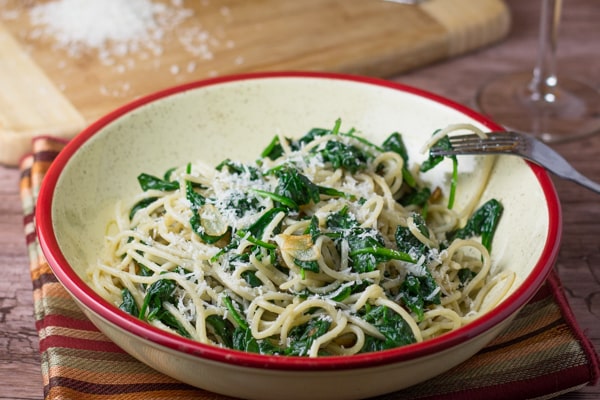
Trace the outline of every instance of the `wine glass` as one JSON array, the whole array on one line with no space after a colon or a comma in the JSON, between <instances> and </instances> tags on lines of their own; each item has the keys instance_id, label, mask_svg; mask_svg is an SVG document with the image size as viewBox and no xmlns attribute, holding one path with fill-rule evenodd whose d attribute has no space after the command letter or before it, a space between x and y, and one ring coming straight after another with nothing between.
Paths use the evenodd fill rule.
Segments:
<instances>
[{"instance_id":1,"label":"wine glass","mask_svg":"<svg viewBox=\"0 0 600 400\"><path fill-rule=\"evenodd\" d=\"M556 69L556 52L562 0L542 0L539 39L538 58L533 71L511 73L494 79L480 88L476 96L476 104L481 112L508 129L531 133L546 142L560 142L579 138L600 132L600 92L591 86L579 81L561 76L557 78Z\"/></svg>"}]
</instances>

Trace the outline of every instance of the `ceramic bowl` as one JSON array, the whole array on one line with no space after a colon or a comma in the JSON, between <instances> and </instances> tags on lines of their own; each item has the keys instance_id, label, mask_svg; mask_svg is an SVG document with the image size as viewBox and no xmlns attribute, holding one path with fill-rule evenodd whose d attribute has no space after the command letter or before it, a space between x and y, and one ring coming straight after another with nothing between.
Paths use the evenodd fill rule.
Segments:
<instances>
[{"instance_id":1,"label":"ceramic bowl","mask_svg":"<svg viewBox=\"0 0 600 400\"><path fill-rule=\"evenodd\" d=\"M205 345L161 331L122 312L95 293L86 282L85 268L96 262L102 246L105 226L116 200L131 197L139 188L135 177L141 172L160 175L170 167L199 159L214 165L227 157L244 161L254 160L275 133L283 132L288 136L300 136L313 127L331 127L338 117L345 128L356 127L378 144L393 131L401 131L409 147L420 147L434 130L456 123L471 123L485 130L500 129L493 122L465 107L430 93L384 80L326 73L278 72L221 77L168 89L140 99L122 107L95 122L72 140L52 164L39 195L36 217L41 247L54 273L92 322L113 341L133 356L157 370L186 383L214 392L236 397L260 399L344 399L369 397L402 389L434 377L471 357L500 333L543 283L557 257L561 228L560 206L552 183L544 170L517 157L503 156L498 158L482 200L497 197L506 208L494 241L493 262L512 271L518 276L511 292L497 307L464 327L431 340L386 351L349 356L334 356L315 359L251 354ZM458 204L467 200L469 183L479 173L474 160L469 171L461 173Z\"/></svg>"}]
</instances>

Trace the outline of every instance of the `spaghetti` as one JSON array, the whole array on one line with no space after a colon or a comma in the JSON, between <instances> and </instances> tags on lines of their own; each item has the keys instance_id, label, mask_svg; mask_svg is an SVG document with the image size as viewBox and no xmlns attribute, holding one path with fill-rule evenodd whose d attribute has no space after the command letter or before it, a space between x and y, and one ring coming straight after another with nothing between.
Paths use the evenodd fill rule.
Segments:
<instances>
[{"instance_id":1,"label":"spaghetti","mask_svg":"<svg viewBox=\"0 0 600 400\"><path fill-rule=\"evenodd\" d=\"M494 232L503 207L493 198L472 213L465 226L458 226L461 216L438 188L430 188L420 179L421 172L435 167L441 160L432 157L411 169L401 134L393 133L382 145L374 145L355 131L341 132L339 120L332 129L313 129L297 140L276 136L253 165L226 160L214 168L198 162L167 171L162 178L142 173L138 178L143 191L129 202L116 204L115 218L107 228L105 253L101 261L88 270L90 283L101 296L127 312L155 326L207 344L266 354L301 356L343 355L382 350L423 341L460 327L497 304L510 288L514 275L492 267L489 253ZM427 147L443 145L450 128L434 135Z\"/></svg>"}]
</instances>

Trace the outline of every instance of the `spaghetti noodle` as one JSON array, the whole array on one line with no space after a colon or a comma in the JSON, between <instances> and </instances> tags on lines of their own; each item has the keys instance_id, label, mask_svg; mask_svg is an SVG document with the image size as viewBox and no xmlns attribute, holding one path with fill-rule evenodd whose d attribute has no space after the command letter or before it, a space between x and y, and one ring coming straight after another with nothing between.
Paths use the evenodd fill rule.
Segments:
<instances>
[{"instance_id":1,"label":"spaghetti noodle","mask_svg":"<svg viewBox=\"0 0 600 400\"><path fill-rule=\"evenodd\" d=\"M490 258L491 240L503 207L493 199L474 211L465 226L458 226L461 216L438 188L430 188L419 178L422 171L435 167L440 160L432 157L411 169L401 134L393 133L382 145L374 145L355 131L341 132L339 120L332 129L314 129L296 140L277 135L253 165L226 160L215 168L197 162L171 170L161 178L142 173L138 178L143 191L129 202L116 204L115 218L107 228L106 251L101 261L88 270L90 282L100 295L127 312L158 327L204 343L266 354L301 356L341 355L381 350L426 340L457 328L490 309L500 301L515 279L510 272L495 271ZM427 146L444 145L444 137L453 129L444 129Z\"/></svg>"}]
</instances>

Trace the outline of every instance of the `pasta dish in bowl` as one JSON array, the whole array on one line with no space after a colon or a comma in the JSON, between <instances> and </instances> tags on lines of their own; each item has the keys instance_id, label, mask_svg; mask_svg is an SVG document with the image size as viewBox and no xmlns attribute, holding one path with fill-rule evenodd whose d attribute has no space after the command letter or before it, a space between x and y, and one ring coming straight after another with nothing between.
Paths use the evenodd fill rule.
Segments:
<instances>
[{"instance_id":1,"label":"pasta dish in bowl","mask_svg":"<svg viewBox=\"0 0 600 400\"><path fill-rule=\"evenodd\" d=\"M554 190L546 174L519 159L500 157L439 159L428 155L429 147L447 145L446 136L462 129L483 134L494 125L471 111L429 94L383 81L332 74L286 73L227 77L171 89L133 103L98 121L76 138L62 153L40 195L40 230L42 246L54 272L95 324L126 351L153 367L183 381L216 392L246 398L279 398L296 390L298 398L357 398L391 392L432 377L473 355L503 329L542 283L557 254L561 218ZM307 384L334 383L329 390L307 393ZM230 385L231 380L243 380L243 385ZM514 178L530 185L514 185Z\"/></svg>"},{"instance_id":2,"label":"pasta dish in bowl","mask_svg":"<svg viewBox=\"0 0 600 400\"><path fill-rule=\"evenodd\" d=\"M296 141L276 136L256 163L248 165L227 159L214 168L198 163L170 170L161 178L143 173L137 177L143 192L133 199L133 204L120 208L114 221L115 234L107 238L107 260L88 269L91 283L100 295L125 311L159 327L205 343L261 353L307 356L351 354L381 350L422 341L459 327L494 306L511 287L514 271L492 271L490 253L493 234L502 212L502 205L493 198L472 214L466 226L459 229L459 217L451 203L422 182L407 168L408 156L401 135L395 131L380 147L353 133L341 133L337 125L330 130L315 128ZM430 158L420 169L426 170L441 159ZM492 295L492 287L503 286ZM463 248L476 251L474 256Z\"/></svg>"}]
</instances>

